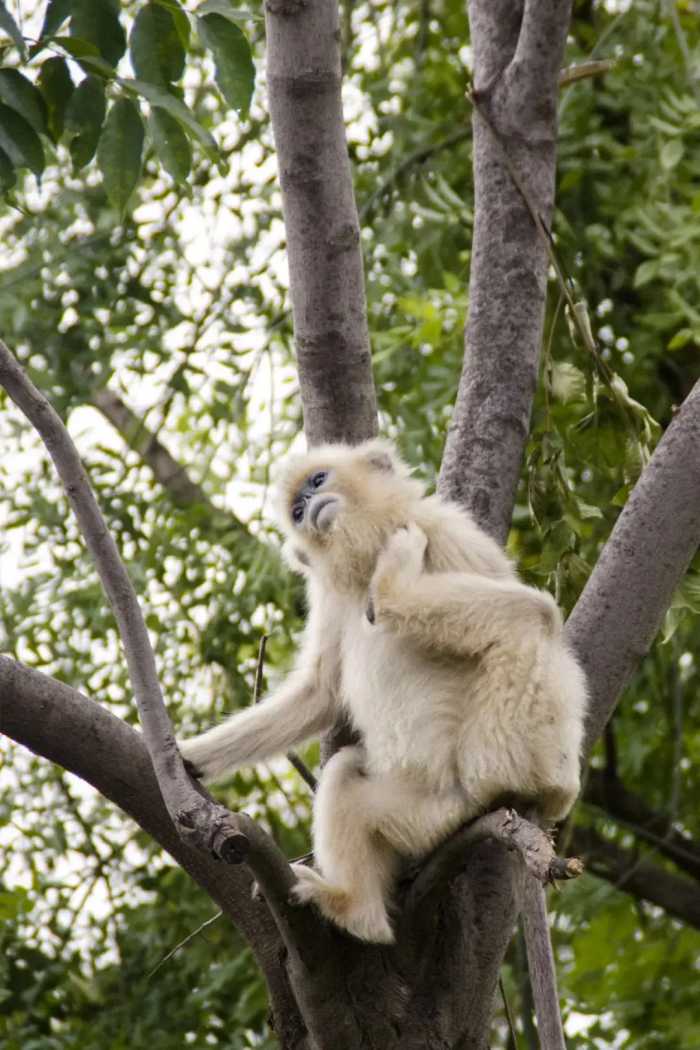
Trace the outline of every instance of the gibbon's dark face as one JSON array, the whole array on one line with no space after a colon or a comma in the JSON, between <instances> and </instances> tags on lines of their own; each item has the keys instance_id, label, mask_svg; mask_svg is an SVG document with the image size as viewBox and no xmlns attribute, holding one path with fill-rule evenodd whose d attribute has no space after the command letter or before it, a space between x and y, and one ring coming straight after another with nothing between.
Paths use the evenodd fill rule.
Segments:
<instances>
[{"instance_id":1,"label":"gibbon's dark face","mask_svg":"<svg viewBox=\"0 0 700 1050\"><path fill-rule=\"evenodd\" d=\"M314 472L307 477L293 496L290 508L290 514L294 529L298 533L323 535L330 529L343 505L342 498L335 492L331 491L332 471L328 469L322 469Z\"/></svg>"}]
</instances>

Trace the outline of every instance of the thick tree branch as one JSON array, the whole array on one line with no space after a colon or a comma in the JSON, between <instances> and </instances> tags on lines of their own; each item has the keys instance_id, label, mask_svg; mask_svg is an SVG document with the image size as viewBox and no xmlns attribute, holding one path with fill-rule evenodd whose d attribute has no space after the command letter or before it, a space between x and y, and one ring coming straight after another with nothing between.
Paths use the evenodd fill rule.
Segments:
<instances>
[{"instance_id":1,"label":"thick tree branch","mask_svg":"<svg viewBox=\"0 0 700 1050\"><path fill-rule=\"evenodd\" d=\"M623 848L603 838L590 828L575 827L571 841L573 846L585 860L586 866L591 872L612 883L614 887L657 905L669 914L688 924L700 929L700 884L689 879L672 874L655 864L643 855Z\"/></svg>"},{"instance_id":2,"label":"thick tree branch","mask_svg":"<svg viewBox=\"0 0 700 1050\"><path fill-rule=\"evenodd\" d=\"M464 366L438 484L441 495L460 501L489 533L503 543L509 527L536 383L544 313L548 259L545 244L504 161L505 150L539 215L548 226L553 208L559 74L570 16L570 0L544 0L540 3L515 3L510 0L471 0L469 8L474 59L474 95L488 123L474 112L474 146L475 217Z\"/></svg>"},{"instance_id":3,"label":"thick tree branch","mask_svg":"<svg viewBox=\"0 0 700 1050\"><path fill-rule=\"evenodd\" d=\"M653 640L672 597L700 543L700 387L698 382L669 426L629 498L566 625L567 636L587 674L592 695L586 733L587 754L612 714L620 693Z\"/></svg>"},{"instance_id":4,"label":"thick tree branch","mask_svg":"<svg viewBox=\"0 0 700 1050\"><path fill-rule=\"evenodd\" d=\"M283 967L278 966L282 943L275 921L264 903L251 899L251 876L245 867L220 864L214 857L188 844L178 835L166 809L143 738L105 708L62 683L0 655L0 732L82 778L122 809L169 852L222 909L230 917L250 943L269 984L278 1033L287 1032L295 1038L287 1044L280 1033L282 1045L296 1046L304 1028ZM305 922L303 937L313 942L315 917L308 909L289 908L295 923ZM263 883L268 862L262 850L254 875ZM245 834L250 835L250 826L244 823ZM252 853L256 854L257 844L254 836Z\"/></svg>"},{"instance_id":5,"label":"thick tree branch","mask_svg":"<svg viewBox=\"0 0 700 1050\"><path fill-rule=\"evenodd\" d=\"M489 813L462 827L440 845L422 865L409 890L406 901L406 913L410 915L429 894L445 885L463 866L466 852L477 843L490 838L519 854L528 872L534 879L545 883L577 877L584 870L576 858L563 859L556 856L553 841L548 833L507 807Z\"/></svg>"},{"instance_id":6,"label":"thick tree branch","mask_svg":"<svg viewBox=\"0 0 700 1050\"><path fill-rule=\"evenodd\" d=\"M585 801L601 809L655 847L658 851L700 882L700 844L676 828L670 817L649 807L645 800L627 789L619 779L608 775L602 770L590 769L587 775L584 797Z\"/></svg>"},{"instance_id":7,"label":"thick tree branch","mask_svg":"<svg viewBox=\"0 0 700 1050\"><path fill-rule=\"evenodd\" d=\"M329 441L359 442L377 433L377 413L366 312L359 225L353 190L342 112L340 34L337 0L266 0L267 75L270 110L278 160L286 232L295 337L306 436L311 445Z\"/></svg>"},{"instance_id":8,"label":"thick tree branch","mask_svg":"<svg viewBox=\"0 0 700 1050\"><path fill-rule=\"evenodd\" d=\"M543 1050L566 1050L556 978L556 971L549 929L544 888L541 882L532 878L524 880L522 893L523 899L523 925L530 981L532 987L540 1044Z\"/></svg>"}]
</instances>

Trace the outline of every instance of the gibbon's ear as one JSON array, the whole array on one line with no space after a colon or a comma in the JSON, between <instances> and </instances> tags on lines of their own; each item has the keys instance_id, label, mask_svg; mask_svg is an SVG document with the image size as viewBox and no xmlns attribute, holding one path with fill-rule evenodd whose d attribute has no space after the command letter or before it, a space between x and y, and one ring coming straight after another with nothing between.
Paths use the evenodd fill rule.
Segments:
<instances>
[{"instance_id":1,"label":"gibbon's ear","mask_svg":"<svg viewBox=\"0 0 700 1050\"><path fill-rule=\"evenodd\" d=\"M362 458L374 469L383 473L397 473L400 465L400 461L394 447L390 442L381 439L377 439L366 443L362 449Z\"/></svg>"}]
</instances>

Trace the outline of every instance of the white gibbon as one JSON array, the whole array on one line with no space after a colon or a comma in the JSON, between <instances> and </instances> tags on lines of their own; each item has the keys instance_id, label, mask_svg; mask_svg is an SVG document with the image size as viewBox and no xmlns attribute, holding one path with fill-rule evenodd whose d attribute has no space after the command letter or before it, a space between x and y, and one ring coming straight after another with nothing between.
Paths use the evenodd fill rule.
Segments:
<instances>
[{"instance_id":1,"label":"white gibbon","mask_svg":"<svg viewBox=\"0 0 700 1050\"><path fill-rule=\"evenodd\" d=\"M343 711L361 735L362 745L343 748L324 766L314 804L314 868L295 864L297 899L314 902L325 916L362 940L391 943L391 893L401 856L423 856L464 822L512 796L534 802L545 819L559 820L567 814L579 791L579 759L586 702L584 674L564 642L560 612L550 594L521 584L507 555L461 508L425 493L388 442L375 439L358 446L328 445L289 460L278 487L289 562L307 577L310 612L303 643L294 670L266 700L201 735L179 743L183 756L205 780L217 779L240 766L276 755L327 729Z\"/></svg>"}]
</instances>

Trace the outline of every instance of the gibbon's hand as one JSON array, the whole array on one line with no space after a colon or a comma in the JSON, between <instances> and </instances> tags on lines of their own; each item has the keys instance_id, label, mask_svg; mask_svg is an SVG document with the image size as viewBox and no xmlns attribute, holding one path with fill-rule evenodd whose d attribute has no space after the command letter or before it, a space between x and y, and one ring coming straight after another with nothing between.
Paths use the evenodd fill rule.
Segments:
<instances>
[{"instance_id":1,"label":"gibbon's hand","mask_svg":"<svg viewBox=\"0 0 700 1050\"><path fill-rule=\"evenodd\" d=\"M391 536L386 547L379 555L370 590L398 576L416 578L423 572L425 552L428 542L426 535L418 525L412 523L399 529Z\"/></svg>"}]
</instances>

